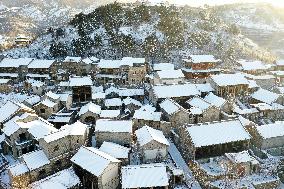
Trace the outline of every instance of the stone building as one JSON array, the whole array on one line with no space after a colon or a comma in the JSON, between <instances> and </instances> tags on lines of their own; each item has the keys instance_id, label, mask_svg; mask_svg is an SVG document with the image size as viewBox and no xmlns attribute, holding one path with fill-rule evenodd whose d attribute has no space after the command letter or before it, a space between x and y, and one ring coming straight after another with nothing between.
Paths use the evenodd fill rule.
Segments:
<instances>
[{"instance_id":1,"label":"stone building","mask_svg":"<svg viewBox=\"0 0 284 189\"><path fill-rule=\"evenodd\" d=\"M194 84L179 84L175 85L168 85L152 86L152 87L149 92L149 98L150 102L156 105L164 100L164 99L169 98L173 99L174 100L182 105L183 104L190 98L197 95L200 95L201 93Z\"/></svg>"},{"instance_id":2,"label":"stone building","mask_svg":"<svg viewBox=\"0 0 284 189\"><path fill-rule=\"evenodd\" d=\"M91 79L89 76L81 77L75 76L77 77L71 77L69 81L69 85L72 89L72 96L73 102L78 103L89 101L91 101L92 97L92 91L91 87L93 84Z\"/></svg>"},{"instance_id":3,"label":"stone building","mask_svg":"<svg viewBox=\"0 0 284 189\"><path fill-rule=\"evenodd\" d=\"M143 188L147 189L156 188L167 189L170 187L169 184L169 180L167 170L165 164L155 163L153 164L131 165L127 166L123 166L121 169L121 188L126 189L132 189Z\"/></svg>"},{"instance_id":4,"label":"stone building","mask_svg":"<svg viewBox=\"0 0 284 189\"><path fill-rule=\"evenodd\" d=\"M209 81L211 85L215 90L217 95L221 97L235 96L240 95L245 95L243 94L249 91L249 83L247 79L241 74L239 73L235 73L237 74L224 74L214 75L210 77Z\"/></svg>"},{"instance_id":5,"label":"stone building","mask_svg":"<svg viewBox=\"0 0 284 189\"><path fill-rule=\"evenodd\" d=\"M35 105L34 104L34 109L35 109L38 115L46 119L47 119L54 113L58 112L61 107L60 98L60 96L50 91L49 90L44 96L42 101Z\"/></svg>"},{"instance_id":6,"label":"stone building","mask_svg":"<svg viewBox=\"0 0 284 189\"><path fill-rule=\"evenodd\" d=\"M133 119L133 129L135 130L140 128L144 126L145 125L147 125L157 129L160 129L160 124L162 112L155 112L156 108L155 108L150 105L146 105L144 106L134 112Z\"/></svg>"},{"instance_id":7,"label":"stone building","mask_svg":"<svg viewBox=\"0 0 284 189\"><path fill-rule=\"evenodd\" d=\"M51 79L55 78L56 76L56 71L55 60L43 60L35 59L37 60L33 60L28 66L28 73L26 74L26 78L29 79L33 79L43 81L47 81L47 82Z\"/></svg>"},{"instance_id":8,"label":"stone building","mask_svg":"<svg viewBox=\"0 0 284 189\"><path fill-rule=\"evenodd\" d=\"M220 64L220 60L216 59L215 58L213 55L189 55L189 58L187 59L183 59L183 66L182 70L184 74L187 79L193 79L197 78L202 79L207 78L211 75L213 75L218 74L221 70L216 67Z\"/></svg>"},{"instance_id":9,"label":"stone building","mask_svg":"<svg viewBox=\"0 0 284 189\"><path fill-rule=\"evenodd\" d=\"M133 124L131 120L108 120L100 119L96 121L95 132L96 143L98 147L99 146L105 141L116 143L124 146L128 146L129 147L132 142L132 126Z\"/></svg>"},{"instance_id":10,"label":"stone building","mask_svg":"<svg viewBox=\"0 0 284 189\"><path fill-rule=\"evenodd\" d=\"M3 150L5 154L10 154L15 157L18 157L22 155L32 151L36 149L36 145L39 139L44 137L44 136L58 130L49 123L45 119L40 118L36 116L38 115L25 113L20 116L17 116L12 119L4 124L3 132L5 135L5 143L3 143Z\"/></svg>"},{"instance_id":11,"label":"stone building","mask_svg":"<svg viewBox=\"0 0 284 189\"><path fill-rule=\"evenodd\" d=\"M122 165L127 165L129 164L130 152L130 148L125 147L115 143L105 141L100 147L99 150L108 154L119 160L120 160Z\"/></svg>"},{"instance_id":12,"label":"stone building","mask_svg":"<svg viewBox=\"0 0 284 189\"><path fill-rule=\"evenodd\" d=\"M209 122L216 121L220 120L220 109L214 105L207 102L203 99L199 97L194 97L186 101L188 109L192 114L191 118L191 123Z\"/></svg>"},{"instance_id":13,"label":"stone building","mask_svg":"<svg viewBox=\"0 0 284 189\"><path fill-rule=\"evenodd\" d=\"M10 93L12 90L12 80L10 79L0 79L0 93Z\"/></svg>"},{"instance_id":14,"label":"stone building","mask_svg":"<svg viewBox=\"0 0 284 189\"><path fill-rule=\"evenodd\" d=\"M11 102L13 101L7 101L5 104L0 107L0 113L1 111L0 118L0 127L3 128L3 124L8 121L14 117L18 115L20 115L24 113L35 113L35 111L27 106L21 103Z\"/></svg>"},{"instance_id":15,"label":"stone building","mask_svg":"<svg viewBox=\"0 0 284 189\"><path fill-rule=\"evenodd\" d=\"M143 163L147 163L160 162L167 160L168 148L170 144L163 134L163 132L159 130L154 129L148 126L145 126L135 131L135 136L136 134L138 148L139 152L141 155L141 159Z\"/></svg>"},{"instance_id":16,"label":"stone building","mask_svg":"<svg viewBox=\"0 0 284 189\"><path fill-rule=\"evenodd\" d=\"M79 120L84 123L90 123L95 124L96 120L98 119L101 112L101 108L100 106L95 104L91 102L87 104L83 106L82 106L78 114L79 118L80 116Z\"/></svg>"},{"instance_id":17,"label":"stone building","mask_svg":"<svg viewBox=\"0 0 284 189\"><path fill-rule=\"evenodd\" d=\"M104 85L108 83L114 83L120 85L120 84L127 85L125 84L133 85L137 85L141 84L145 81L145 77L147 73L148 69L148 65L145 60L144 58L139 58L125 57L121 59L123 60L101 60L98 64L98 74L97 72L96 77L98 80L99 84L103 84Z\"/></svg>"},{"instance_id":18,"label":"stone building","mask_svg":"<svg viewBox=\"0 0 284 189\"><path fill-rule=\"evenodd\" d=\"M186 160L195 159L218 156L230 152L237 152L248 149L250 140L251 138L247 131L244 128L239 120L224 120L219 122L205 123L194 125L185 125L182 131L179 132L180 136L180 147L183 151L185 155Z\"/></svg>"},{"instance_id":19,"label":"stone building","mask_svg":"<svg viewBox=\"0 0 284 189\"><path fill-rule=\"evenodd\" d=\"M184 83L185 78L184 75L181 70L163 70L161 71L157 71L157 72L153 74L153 79L152 83L153 85L162 84L166 85L173 84L179 84Z\"/></svg>"},{"instance_id":20,"label":"stone building","mask_svg":"<svg viewBox=\"0 0 284 189\"><path fill-rule=\"evenodd\" d=\"M47 135L41 139L39 141L39 145L46 155L51 162L51 166L55 169L58 169L70 166L70 164L69 159L70 159L72 155L74 155L81 146L88 144L89 131L87 125L84 124L78 121L73 124L69 125L66 125L62 127L57 131Z\"/></svg>"},{"instance_id":21,"label":"stone building","mask_svg":"<svg viewBox=\"0 0 284 189\"><path fill-rule=\"evenodd\" d=\"M271 65L265 65L263 62L259 61L251 61L243 60L239 60L238 63L241 67L241 70L246 73L249 74L257 75L264 74L268 72L269 72L270 68L272 71L272 69Z\"/></svg>"},{"instance_id":22,"label":"stone building","mask_svg":"<svg viewBox=\"0 0 284 189\"><path fill-rule=\"evenodd\" d=\"M82 146L79 150L71 159L75 172L79 177L84 187L86 188L109 189L118 188L119 184L119 176L121 161L95 148Z\"/></svg>"},{"instance_id":23,"label":"stone building","mask_svg":"<svg viewBox=\"0 0 284 189\"><path fill-rule=\"evenodd\" d=\"M171 126L171 129L175 128L176 129L179 127L185 125L183 124L193 123L190 118L192 117L191 113L176 102L174 100L170 99L166 99L161 103L159 104L162 114L162 119L165 121L170 122Z\"/></svg>"},{"instance_id":24,"label":"stone building","mask_svg":"<svg viewBox=\"0 0 284 189\"><path fill-rule=\"evenodd\" d=\"M4 58L0 63L0 78L10 79L17 80L24 80L28 70L28 65L34 60L31 58L20 58L16 59L8 58Z\"/></svg>"},{"instance_id":25,"label":"stone building","mask_svg":"<svg viewBox=\"0 0 284 189\"><path fill-rule=\"evenodd\" d=\"M284 147L284 125L282 122L278 122L273 124L257 125L253 126L247 129L252 137L252 143L257 147L263 150L274 148L279 148Z\"/></svg>"}]
</instances>

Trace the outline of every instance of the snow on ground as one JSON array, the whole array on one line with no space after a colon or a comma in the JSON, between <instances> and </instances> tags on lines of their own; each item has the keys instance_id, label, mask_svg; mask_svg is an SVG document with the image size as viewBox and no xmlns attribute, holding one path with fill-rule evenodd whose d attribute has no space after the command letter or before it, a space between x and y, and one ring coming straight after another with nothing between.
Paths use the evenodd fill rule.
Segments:
<instances>
[{"instance_id":1,"label":"snow on ground","mask_svg":"<svg viewBox=\"0 0 284 189\"><path fill-rule=\"evenodd\" d=\"M169 140L170 144L169 149L169 153L176 165L176 166L184 171L186 182L189 187L190 185L192 189L201 189L201 187L198 182L197 182L193 176L191 171L186 163L182 157L180 153L174 144L174 143Z\"/></svg>"}]
</instances>

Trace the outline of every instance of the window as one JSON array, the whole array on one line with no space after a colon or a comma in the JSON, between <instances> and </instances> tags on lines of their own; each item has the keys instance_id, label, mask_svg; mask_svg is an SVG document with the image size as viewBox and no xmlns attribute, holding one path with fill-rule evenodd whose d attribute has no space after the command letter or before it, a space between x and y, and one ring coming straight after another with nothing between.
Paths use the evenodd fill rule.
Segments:
<instances>
[{"instance_id":1,"label":"window","mask_svg":"<svg viewBox=\"0 0 284 189\"><path fill-rule=\"evenodd\" d=\"M54 152L59 150L59 146L57 145L56 145L53 150Z\"/></svg>"},{"instance_id":2,"label":"window","mask_svg":"<svg viewBox=\"0 0 284 189\"><path fill-rule=\"evenodd\" d=\"M45 113L45 109L40 109L40 113Z\"/></svg>"}]
</instances>

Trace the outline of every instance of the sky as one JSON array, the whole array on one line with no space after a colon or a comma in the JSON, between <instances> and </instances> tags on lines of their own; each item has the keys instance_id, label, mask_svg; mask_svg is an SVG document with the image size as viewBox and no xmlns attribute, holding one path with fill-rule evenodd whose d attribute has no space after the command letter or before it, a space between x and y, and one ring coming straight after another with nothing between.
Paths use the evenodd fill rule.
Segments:
<instances>
[{"instance_id":1,"label":"sky","mask_svg":"<svg viewBox=\"0 0 284 189\"><path fill-rule=\"evenodd\" d=\"M182 5L187 4L193 6L202 6L205 4L211 5L211 6L215 5L219 5L233 3L269 3L275 6L280 7L284 7L284 0L168 0L168 2L177 4ZM148 1L155 2L160 2L164 0L150 0Z\"/></svg>"}]
</instances>

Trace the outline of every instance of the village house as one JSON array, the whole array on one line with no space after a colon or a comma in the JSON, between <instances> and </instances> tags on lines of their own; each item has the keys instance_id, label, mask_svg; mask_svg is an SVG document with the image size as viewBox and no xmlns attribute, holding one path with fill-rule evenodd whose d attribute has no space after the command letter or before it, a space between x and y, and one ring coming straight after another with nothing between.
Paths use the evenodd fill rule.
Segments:
<instances>
[{"instance_id":1,"label":"village house","mask_svg":"<svg viewBox=\"0 0 284 189\"><path fill-rule=\"evenodd\" d=\"M131 120L108 120L100 119L96 121L95 130L95 134L96 142L97 146L100 146L104 141L116 143L124 146L128 146L129 147L132 142L132 126L133 124Z\"/></svg>"},{"instance_id":2,"label":"village house","mask_svg":"<svg viewBox=\"0 0 284 189\"><path fill-rule=\"evenodd\" d=\"M28 65L34 60L31 58L20 58L16 59L8 58L4 58L0 63L0 78L10 79L17 80L24 80L28 70Z\"/></svg>"},{"instance_id":3,"label":"village house","mask_svg":"<svg viewBox=\"0 0 284 189\"><path fill-rule=\"evenodd\" d=\"M123 103L123 108L125 112L127 111L132 115L133 115L135 111L141 108L142 106L141 102L132 98L128 97L122 101Z\"/></svg>"},{"instance_id":4,"label":"village house","mask_svg":"<svg viewBox=\"0 0 284 189\"><path fill-rule=\"evenodd\" d=\"M248 103L246 102L242 102L238 99L237 99L232 106L232 112L233 116L235 114L243 117L252 121L257 122L259 117L259 113L258 109L254 107Z\"/></svg>"},{"instance_id":5,"label":"village house","mask_svg":"<svg viewBox=\"0 0 284 189\"><path fill-rule=\"evenodd\" d=\"M135 131L135 136L136 134L138 148L139 152L141 155L141 160L143 163L147 163L160 162L167 160L168 148L170 144L163 134L163 132L159 130L154 129L148 126L143 126L143 127Z\"/></svg>"},{"instance_id":6,"label":"village house","mask_svg":"<svg viewBox=\"0 0 284 189\"><path fill-rule=\"evenodd\" d=\"M48 92L47 92L43 98L43 101L39 102L38 104L34 105L34 109L35 109L38 115L46 119L47 119L54 113L58 112L61 107L60 100L60 96L50 91Z\"/></svg>"},{"instance_id":7,"label":"village house","mask_svg":"<svg viewBox=\"0 0 284 189\"><path fill-rule=\"evenodd\" d=\"M217 68L218 64L219 66L220 60L216 59L215 58L213 55L189 55L189 58L187 59L183 59L183 66L182 70L187 80L188 79L197 79L195 78L202 79L207 78L211 75L214 75L219 73L220 71L221 70Z\"/></svg>"},{"instance_id":8,"label":"village house","mask_svg":"<svg viewBox=\"0 0 284 189\"><path fill-rule=\"evenodd\" d=\"M106 98L106 93L102 92L94 92L96 93L92 93L92 102L94 102L94 103L99 105L102 106L103 106Z\"/></svg>"},{"instance_id":9,"label":"village house","mask_svg":"<svg viewBox=\"0 0 284 189\"><path fill-rule=\"evenodd\" d=\"M201 95L199 96L204 97L208 94L214 92L214 90L211 85L210 83L203 83L199 84L195 84L196 87L199 92L200 90Z\"/></svg>"},{"instance_id":10,"label":"village house","mask_svg":"<svg viewBox=\"0 0 284 189\"><path fill-rule=\"evenodd\" d=\"M181 146L184 152L186 160L197 159L222 155L229 152L237 152L248 149L251 137L245 129L239 120L224 120L222 121L216 122L187 125L184 126L184 132L180 132Z\"/></svg>"},{"instance_id":11,"label":"village house","mask_svg":"<svg viewBox=\"0 0 284 189\"><path fill-rule=\"evenodd\" d=\"M73 102L78 103L89 101L91 101L92 95L92 91L91 87L93 84L91 79L89 76L81 77L77 76L75 77L71 77L69 81L69 85L72 89L72 96Z\"/></svg>"},{"instance_id":12,"label":"village house","mask_svg":"<svg viewBox=\"0 0 284 189\"><path fill-rule=\"evenodd\" d=\"M284 147L284 126L283 122L276 122L276 123L260 125L256 125L248 129L249 132L252 137L252 143L257 147L263 150L269 149L272 148L279 148Z\"/></svg>"},{"instance_id":13,"label":"village house","mask_svg":"<svg viewBox=\"0 0 284 189\"><path fill-rule=\"evenodd\" d=\"M282 96L282 95L277 94L270 91L261 88L252 94L251 95L250 103L252 104L261 103L271 104L274 103L283 104L284 100Z\"/></svg>"},{"instance_id":14,"label":"village house","mask_svg":"<svg viewBox=\"0 0 284 189\"><path fill-rule=\"evenodd\" d=\"M41 100L40 96L34 95L30 95L32 96L27 97L22 103L30 108L31 108L36 104L40 102Z\"/></svg>"},{"instance_id":15,"label":"village house","mask_svg":"<svg viewBox=\"0 0 284 189\"><path fill-rule=\"evenodd\" d=\"M11 185L15 188L22 187L26 187L31 183L44 178L49 175L52 171L48 157L45 154L43 150L37 150L24 155L20 157L20 163L8 167L8 174L11 181Z\"/></svg>"},{"instance_id":16,"label":"village house","mask_svg":"<svg viewBox=\"0 0 284 189\"><path fill-rule=\"evenodd\" d=\"M119 88L117 92L118 92L118 96L122 98L123 99L128 98L126 97L130 97L137 100L141 102L143 102L145 97L145 93L143 88Z\"/></svg>"},{"instance_id":17,"label":"village house","mask_svg":"<svg viewBox=\"0 0 284 189\"><path fill-rule=\"evenodd\" d=\"M47 120L49 122L53 124L55 128L59 129L63 126L69 124L71 124L75 122L75 119L77 115L77 112L72 110L66 110L64 109L60 111L51 115Z\"/></svg>"},{"instance_id":18,"label":"village house","mask_svg":"<svg viewBox=\"0 0 284 189\"><path fill-rule=\"evenodd\" d=\"M119 120L121 116L121 110L101 110L100 117L102 119L108 119Z\"/></svg>"},{"instance_id":19,"label":"village house","mask_svg":"<svg viewBox=\"0 0 284 189\"><path fill-rule=\"evenodd\" d=\"M174 100L166 98L163 102L159 104L162 114L162 119L165 121L170 122L171 126L170 130L171 129L176 129L181 126L182 126L187 123L192 123L190 119L192 115L191 115L189 111L184 108L176 102Z\"/></svg>"},{"instance_id":20,"label":"village house","mask_svg":"<svg viewBox=\"0 0 284 189\"><path fill-rule=\"evenodd\" d=\"M67 56L63 61L59 61L57 64L57 68L61 70L61 74L60 74L63 80L66 78L68 78L68 76L74 74L80 76L84 75L85 77L89 72L91 67L91 63L90 65L89 62L84 61L83 62L81 57L73 57Z\"/></svg>"},{"instance_id":21,"label":"village house","mask_svg":"<svg viewBox=\"0 0 284 189\"><path fill-rule=\"evenodd\" d=\"M72 95L73 94L65 93L58 93L56 94L60 96L60 102L62 106L68 110L70 110L71 107L73 102Z\"/></svg>"},{"instance_id":22,"label":"village house","mask_svg":"<svg viewBox=\"0 0 284 189\"><path fill-rule=\"evenodd\" d=\"M105 141L100 147L99 150L108 154L119 160L120 160L122 165L127 165L129 164L130 148L125 147L115 143Z\"/></svg>"},{"instance_id":23,"label":"village house","mask_svg":"<svg viewBox=\"0 0 284 189\"><path fill-rule=\"evenodd\" d=\"M7 101L5 104L0 107L0 113L1 111L0 118L0 124L1 128L3 128L3 124L11 119L17 115L20 115L24 113L34 113L36 112L32 109L21 103L11 102L13 101Z\"/></svg>"},{"instance_id":24,"label":"village house","mask_svg":"<svg viewBox=\"0 0 284 189\"><path fill-rule=\"evenodd\" d=\"M71 167L67 169L65 169L47 177L38 181L31 183L28 187L28 188L35 189L46 189L50 187L74 189L78 189L81 183L79 178L75 173L74 169Z\"/></svg>"},{"instance_id":25,"label":"village house","mask_svg":"<svg viewBox=\"0 0 284 189\"><path fill-rule=\"evenodd\" d=\"M39 145L46 155L51 162L51 165L54 170L56 170L68 167L70 164L69 160L71 156L75 154L80 147L84 145L87 145L89 141L88 140L89 133L88 126L78 121L70 125L67 125L63 126L57 131L47 135L39 140Z\"/></svg>"},{"instance_id":26,"label":"village house","mask_svg":"<svg viewBox=\"0 0 284 189\"><path fill-rule=\"evenodd\" d=\"M187 106L190 112L191 110L193 116L190 118L192 119L191 123L208 122L216 121L220 120L220 109L214 105L207 102L203 99L199 97L196 96L186 101Z\"/></svg>"},{"instance_id":27,"label":"village house","mask_svg":"<svg viewBox=\"0 0 284 189\"><path fill-rule=\"evenodd\" d=\"M147 105L143 106L134 112L133 119L133 129L135 130L141 128L142 126L147 125L157 129L160 129L160 124L162 112L156 112L156 108L155 108L150 105Z\"/></svg>"},{"instance_id":28,"label":"village house","mask_svg":"<svg viewBox=\"0 0 284 189\"><path fill-rule=\"evenodd\" d=\"M276 64L275 69L277 70L284 71L284 60L282 59L278 60L277 60L275 64Z\"/></svg>"},{"instance_id":29,"label":"village house","mask_svg":"<svg viewBox=\"0 0 284 189\"><path fill-rule=\"evenodd\" d=\"M272 65L267 64L266 66L263 62L259 61L250 61L244 60L240 60L238 61L237 61L240 66L240 69L244 72L248 74L258 75L263 74L264 74L270 70L272 66Z\"/></svg>"},{"instance_id":30,"label":"village house","mask_svg":"<svg viewBox=\"0 0 284 189\"><path fill-rule=\"evenodd\" d=\"M260 164L258 160L249 154L248 150L236 153L225 153L226 158L228 159L231 167L233 167L233 169L235 169L237 176L241 177L247 175L248 175L259 172L260 168Z\"/></svg>"},{"instance_id":31,"label":"village house","mask_svg":"<svg viewBox=\"0 0 284 189\"><path fill-rule=\"evenodd\" d=\"M247 78L250 84L249 83L249 88L251 88L251 90L254 90L260 87L264 89L270 90L271 88L275 86L277 81L275 76L271 74L263 75L258 75L244 74L245 78Z\"/></svg>"},{"instance_id":32,"label":"village house","mask_svg":"<svg viewBox=\"0 0 284 189\"><path fill-rule=\"evenodd\" d=\"M10 154L15 157L15 158L32 151L36 148L35 146L38 142L38 140L46 135L58 130L50 123L34 114L25 113L20 116L15 117L4 124L4 128L2 130L5 135L5 143L3 143L3 148L4 154Z\"/></svg>"},{"instance_id":33,"label":"village house","mask_svg":"<svg viewBox=\"0 0 284 189\"><path fill-rule=\"evenodd\" d=\"M151 90L150 88L149 94L149 98L150 102L156 105L161 102L165 99L167 98L171 98L182 105L186 101L190 98L196 95L200 95L201 94L199 90L198 92L196 85L192 84L178 84L176 85L161 85L153 86Z\"/></svg>"},{"instance_id":34,"label":"village house","mask_svg":"<svg viewBox=\"0 0 284 189\"><path fill-rule=\"evenodd\" d=\"M247 79L242 74L238 73L234 74L223 74L215 75L211 76L211 77L209 81L211 85L215 90L217 95L221 97L224 97L242 95L249 90L249 83Z\"/></svg>"},{"instance_id":35,"label":"village house","mask_svg":"<svg viewBox=\"0 0 284 189\"><path fill-rule=\"evenodd\" d=\"M0 79L0 93L10 93L13 89L12 90L12 85L13 83L11 79Z\"/></svg>"},{"instance_id":36,"label":"village house","mask_svg":"<svg viewBox=\"0 0 284 189\"><path fill-rule=\"evenodd\" d=\"M111 98L109 99L105 99L105 108L111 110L116 110L121 109L122 105L122 102L120 98Z\"/></svg>"},{"instance_id":37,"label":"village house","mask_svg":"<svg viewBox=\"0 0 284 189\"><path fill-rule=\"evenodd\" d=\"M98 64L98 74L97 72L96 77L98 80L99 84L103 84L104 85L108 83L114 83L119 85L122 84L137 85L141 84L145 81L145 77L147 73L148 68L148 64L146 62L144 58L123 57L122 60L103 60L102 58Z\"/></svg>"},{"instance_id":38,"label":"village house","mask_svg":"<svg viewBox=\"0 0 284 189\"><path fill-rule=\"evenodd\" d=\"M174 64L170 63L156 63L152 65L152 69L154 72L166 70L174 70Z\"/></svg>"},{"instance_id":39,"label":"village house","mask_svg":"<svg viewBox=\"0 0 284 189\"><path fill-rule=\"evenodd\" d=\"M117 188L119 185L119 176L121 161L115 158L110 155L92 147L88 147L82 146L79 150L71 159L75 172L79 177L83 186L87 188L108 189Z\"/></svg>"},{"instance_id":40,"label":"village house","mask_svg":"<svg viewBox=\"0 0 284 189\"><path fill-rule=\"evenodd\" d=\"M164 164L160 164L158 163L156 164L149 164L135 165L123 166L121 169L121 188L126 189L134 189L143 188L148 189L155 188L168 189L169 187L169 180L166 167Z\"/></svg>"},{"instance_id":41,"label":"village house","mask_svg":"<svg viewBox=\"0 0 284 189\"><path fill-rule=\"evenodd\" d=\"M29 79L31 78L32 79L43 81L48 81L55 78L56 71L55 60L46 60L34 59L28 66L28 73L26 74L26 78Z\"/></svg>"},{"instance_id":42,"label":"village house","mask_svg":"<svg viewBox=\"0 0 284 189\"><path fill-rule=\"evenodd\" d=\"M95 124L96 121L99 117L101 112L101 108L100 106L95 104L91 102L87 104L83 106L82 106L78 114L79 118L80 116L79 120L83 123L89 124L87 123Z\"/></svg>"},{"instance_id":43,"label":"village house","mask_svg":"<svg viewBox=\"0 0 284 189\"><path fill-rule=\"evenodd\" d=\"M204 97L204 100L209 103L219 108L220 108L220 110L225 112L226 113L231 113L232 111L232 106L230 102L229 101L222 98L212 93L210 93Z\"/></svg>"},{"instance_id":44,"label":"village house","mask_svg":"<svg viewBox=\"0 0 284 189\"><path fill-rule=\"evenodd\" d=\"M180 70L163 70L161 71L157 71L157 72L153 74L153 80L151 84L153 85L162 84L166 85L173 84L179 84L184 83L185 78L183 72Z\"/></svg>"}]
</instances>

